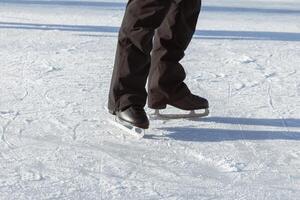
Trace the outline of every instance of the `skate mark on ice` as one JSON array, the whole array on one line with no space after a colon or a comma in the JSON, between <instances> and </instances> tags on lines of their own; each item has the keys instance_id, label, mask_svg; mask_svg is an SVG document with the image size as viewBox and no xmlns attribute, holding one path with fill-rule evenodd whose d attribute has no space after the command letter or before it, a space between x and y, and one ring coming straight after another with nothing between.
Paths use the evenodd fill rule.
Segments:
<instances>
[{"instance_id":1,"label":"skate mark on ice","mask_svg":"<svg viewBox=\"0 0 300 200\"><path fill-rule=\"evenodd\" d=\"M77 104L76 102L72 101L66 101L65 99L61 98L56 98L55 95L61 95L61 93L60 93L62 90L67 91L67 87L65 85L64 88L60 87L51 88L46 91L43 95L43 99L46 103L52 105L58 108L64 109L69 107L67 106L73 106ZM54 109L53 110L54 112Z\"/></svg>"},{"instance_id":2,"label":"skate mark on ice","mask_svg":"<svg viewBox=\"0 0 300 200\"><path fill-rule=\"evenodd\" d=\"M208 157L206 156L202 153L190 148L186 148L185 151L188 155L192 156L198 160L202 162L206 162L209 166L213 166L214 167L220 171L225 172L242 172L247 166L247 164L243 162L238 162L233 159L234 158L225 157L221 157L217 155Z\"/></svg>"},{"instance_id":3,"label":"skate mark on ice","mask_svg":"<svg viewBox=\"0 0 300 200\"><path fill-rule=\"evenodd\" d=\"M16 100L21 101L23 101L29 94L28 90L26 88L25 91L22 93L17 94L13 93L14 96Z\"/></svg>"},{"instance_id":4,"label":"skate mark on ice","mask_svg":"<svg viewBox=\"0 0 300 200\"><path fill-rule=\"evenodd\" d=\"M283 116L276 108L274 102L274 100L272 96L272 78L276 77L278 75L277 73L273 71L269 71L269 73L267 70L263 65L258 63L259 62L255 62L256 68L257 69L261 71L263 79L267 85L268 89L267 87L268 105L270 109L271 109L273 113L277 115L280 120L282 125L281 127L284 127L287 133L288 132L290 131L289 128L287 121ZM268 59L267 61L269 61ZM293 72L292 73L293 75Z\"/></svg>"},{"instance_id":5,"label":"skate mark on ice","mask_svg":"<svg viewBox=\"0 0 300 200\"><path fill-rule=\"evenodd\" d=\"M247 166L249 164L245 164L247 163L241 161L237 161L229 156L228 154L228 157L220 156L218 155L220 154L215 154L211 155L211 154L206 155L200 151L197 150L197 149L190 147L193 146L185 143L175 142L171 142L175 140L167 140L167 145L170 149L171 146L173 147L171 149L176 149L176 151L174 150L174 153L179 156L186 157L184 158L189 159L189 162L192 162L197 168L206 167L210 169L210 173L206 174L207 173L201 173L201 177L213 178L216 180L221 180L230 183L231 181L228 177L228 176L224 174L220 174L220 172L243 172ZM168 139L168 136L162 136L161 138L167 137ZM213 174L219 174L215 176L211 174Z\"/></svg>"},{"instance_id":6,"label":"skate mark on ice","mask_svg":"<svg viewBox=\"0 0 300 200\"><path fill-rule=\"evenodd\" d=\"M238 91L244 88L245 88L245 84L240 82L241 83L234 83L234 87L236 91Z\"/></svg>"},{"instance_id":7,"label":"skate mark on ice","mask_svg":"<svg viewBox=\"0 0 300 200\"><path fill-rule=\"evenodd\" d=\"M240 63L243 64L255 63L256 61L257 60L251 57L246 55L242 55L239 60Z\"/></svg>"},{"instance_id":8,"label":"skate mark on ice","mask_svg":"<svg viewBox=\"0 0 300 200\"><path fill-rule=\"evenodd\" d=\"M80 86L81 90L81 91L86 92L91 92L97 88L97 84L96 84L97 82L94 77L90 76L86 75L88 76L85 76L85 81L86 79L85 83L79 83L78 86Z\"/></svg>"},{"instance_id":9,"label":"skate mark on ice","mask_svg":"<svg viewBox=\"0 0 300 200\"><path fill-rule=\"evenodd\" d=\"M56 118L50 118L49 121L50 122L57 126L59 128L61 128L65 130L70 132L73 141L77 140L79 138L78 135L77 129L82 125L85 123L89 123L89 122L93 123L96 127L101 127L97 124L97 121L92 119L82 119L81 121L77 122L69 122L72 124L68 124L68 123Z\"/></svg>"},{"instance_id":10,"label":"skate mark on ice","mask_svg":"<svg viewBox=\"0 0 300 200\"><path fill-rule=\"evenodd\" d=\"M43 171L45 168L44 164L40 161L38 161L36 160L33 164L29 164L23 165L17 168L18 173L22 181L41 181L45 179L44 174L43 176Z\"/></svg>"},{"instance_id":11,"label":"skate mark on ice","mask_svg":"<svg viewBox=\"0 0 300 200\"><path fill-rule=\"evenodd\" d=\"M272 78L278 75L277 74L276 72L275 72L265 72L264 75L265 80L266 79Z\"/></svg>"},{"instance_id":12,"label":"skate mark on ice","mask_svg":"<svg viewBox=\"0 0 300 200\"><path fill-rule=\"evenodd\" d=\"M285 118L281 115L283 114L278 113L278 112L275 108L271 92L272 89L271 84L268 80L268 90L267 95L268 93L268 99L269 107L271 108L272 112L279 116L280 119L282 123L282 125L288 133L289 132L290 132L288 125Z\"/></svg>"},{"instance_id":13,"label":"skate mark on ice","mask_svg":"<svg viewBox=\"0 0 300 200\"><path fill-rule=\"evenodd\" d=\"M240 57L236 58L230 58L225 61L226 64L246 64L255 63L256 61L257 60L249 56L245 55L241 55ZM232 51L231 53L233 53Z\"/></svg>"},{"instance_id":14,"label":"skate mark on ice","mask_svg":"<svg viewBox=\"0 0 300 200\"><path fill-rule=\"evenodd\" d=\"M234 143L234 144L238 150L243 149L246 151L244 152L249 152L249 149L251 149L251 154L253 155L252 158L256 156L255 155L257 155L256 150L253 143L247 141L246 138L246 133L242 126L242 125L238 120L238 118L233 118L237 120L235 124L237 125L241 135L243 139L242 139L240 143ZM230 82L228 82L228 90L227 103L229 104L231 103L232 93L232 88ZM231 116L235 116L233 112L229 109L228 112L229 112ZM254 160L253 159L249 161L250 163Z\"/></svg>"},{"instance_id":15,"label":"skate mark on ice","mask_svg":"<svg viewBox=\"0 0 300 200\"><path fill-rule=\"evenodd\" d=\"M63 68L58 67L54 66L50 66L50 70L49 68L44 74L44 76L54 72L57 72L63 70Z\"/></svg>"},{"instance_id":16,"label":"skate mark on ice","mask_svg":"<svg viewBox=\"0 0 300 200\"><path fill-rule=\"evenodd\" d=\"M232 87L229 81L228 84L228 90L227 103L229 104L231 103L232 93ZM238 121L235 123L239 126L238 127L242 134L245 134L243 133L244 131L240 123ZM229 110L229 114L230 112L231 116L235 116L234 115L230 109Z\"/></svg>"},{"instance_id":17,"label":"skate mark on ice","mask_svg":"<svg viewBox=\"0 0 300 200\"><path fill-rule=\"evenodd\" d=\"M296 88L297 96L300 97L300 83L296 83Z\"/></svg>"},{"instance_id":18,"label":"skate mark on ice","mask_svg":"<svg viewBox=\"0 0 300 200\"><path fill-rule=\"evenodd\" d=\"M273 112L275 109L272 96L271 93L271 86L272 85L268 84L267 95L268 93L268 102L269 106L272 110Z\"/></svg>"},{"instance_id":19,"label":"skate mark on ice","mask_svg":"<svg viewBox=\"0 0 300 200\"><path fill-rule=\"evenodd\" d=\"M186 81L190 81L188 80L195 82L195 84L199 84L204 81L217 81L218 79L222 79L226 77L227 77L227 75L222 73L217 74L212 72L206 71L204 71L202 72L196 74L198 75L194 76L193 76Z\"/></svg>"},{"instance_id":20,"label":"skate mark on ice","mask_svg":"<svg viewBox=\"0 0 300 200\"><path fill-rule=\"evenodd\" d=\"M115 132L111 130L107 130L103 132L106 133L111 136L115 138L120 139L123 141L127 140L126 139L126 136L123 134L119 134L113 133ZM109 124L111 123L106 120L105 120L101 122L105 125L111 125ZM99 125L98 128L101 128Z\"/></svg>"},{"instance_id":21,"label":"skate mark on ice","mask_svg":"<svg viewBox=\"0 0 300 200\"><path fill-rule=\"evenodd\" d=\"M77 138L77 131L76 133L77 128L81 125L81 123L77 123L73 128L73 130L72 128L73 134L72 139L75 141Z\"/></svg>"},{"instance_id":22,"label":"skate mark on ice","mask_svg":"<svg viewBox=\"0 0 300 200\"><path fill-rule=\"evenodd\" d=\"M10 115L15 113L15 111L11 110L1 110L0 112L0 116L3 117L5 115Z\"/></svg>"},{"instance_id":23,"label":"skate mark on ice","mask_svg":"<svg viewBox=\"0 0 300 200\"><path fill-rule=\"evenodd\" d=\"M103 158L103 154L109 157L109 160L116 160L119 162L129 163L134 166L138 167L137 170L143 170L151 168L151 173L150 170L147 174L155 176L163 174L166 176L177 177L181 177L177 172L171 169L167 168L163 165L158 162L155 162L155 160L148 160L147 158L147 163L141 163L141 158L145 155L149 154L149 152L139 148L126 145L122 145L108 142L102 142L101 145L97 144L76 144L68 142L65 142L59 139L54 139L50 140L46 138L40 137L31 137L25 136L39 142L39 144L43 144L68 147L71 149L83 150L87 150L92 151ZM128 155L128 151L131 152ZM104 154L96 153L100 152Z\"/></svg>"},{"instance_id":24,"label":"skate mark on ice","mask_svg":"<svg viewBox=\"0 0 300 200\"><path fill-rule=\"evenodd\" d=\"M6 132L11 123L16 120L16 119L19 115L19 112L15 112L14 117L13 115L12 119L9 119L7 123L3 126L0 126L1 128L1 132L2 132L1 136L1 140L6 144L8 148L12 149L17 146L14 146L16 145L10 143L6 138Z\"/></svg>"}]
</instances>

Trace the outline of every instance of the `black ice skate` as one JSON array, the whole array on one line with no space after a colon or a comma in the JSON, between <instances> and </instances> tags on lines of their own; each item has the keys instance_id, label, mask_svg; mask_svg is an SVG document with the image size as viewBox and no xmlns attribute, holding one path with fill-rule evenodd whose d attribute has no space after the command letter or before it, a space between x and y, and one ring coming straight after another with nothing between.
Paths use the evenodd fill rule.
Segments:
<instances>
[{"instance_id":1,"label":"black ice skate","mask_svg":"<svg viewBox=\"0 0 300 200\"><path fill-rule=\"evenodd\" d=\"M144 107L138 106L131 106L126 109L122 111L113 112L109 111L111 114L116 115L115 121L109 120L112 124L132 135L142 138L144 135L144 130L149 128L149 121L146 113L143 108Z\"/></svg>"},{"instance_id":2,"label":"black ice skate","mask_svg":"<svg viewBox=\"0 0 300 200\"><path fill-rule=\"evenodd\" d=\"M181 110L186 111L190 111L190 113L186 114L161 114L159 110L164 109L168 106L166 105L162 105L157 108L153 108L156 110L155 111L154 115L157 116L165 118L174 119L183 118L187 118L204 117L209 115L209 104L207 99L191 94L188 95L180 99L173 102L169 102L168 105L170 105Z\"/></svg>"},{"instance_id":3,"label":"black ice skate","mask_svg":"<svg viewBox=\"0 0 300 200\"><path fill-rule=\"evenodd\" d=\"M116 114L117 118L121 121L129 124L136 127L143 129L148 129L149 127L149 121L146 113L143 108L144 107L138 106L130 106L130 107L122 111L116 112Z\"/></svg>"}]
</instances>

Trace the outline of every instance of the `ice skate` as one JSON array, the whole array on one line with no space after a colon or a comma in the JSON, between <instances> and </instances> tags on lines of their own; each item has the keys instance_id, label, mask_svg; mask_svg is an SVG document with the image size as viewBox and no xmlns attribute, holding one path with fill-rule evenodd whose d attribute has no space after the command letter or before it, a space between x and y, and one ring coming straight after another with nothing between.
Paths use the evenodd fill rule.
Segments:
<instances>
[{"instance_id":1,"label":"ice skate","mask_svg":"<svg viewBox=\"0 0 300 200\"><path fill-rule=\"evenodd\" d=\"M144 135L145 129L149 129L149 121L145 111L144 110L141 106L130 106L130 107L122 111L115 112L109 111L111 114L115 115L115 120L109 120L110 123L123 130L132 135L142 138Z\"/></svg>"},{"instance_id":2,"label":"ice skate","mask_svg":"<svg viewBox=\"0 0 300 200\"><path fill-rule=\"evenodd\" d=\"M130 107L122 111L116 112L116 115L119 121L124 122L136 127L143 129L148 129L149 127L149 121L146 113L142 107L140 106L130 106Z\"/></svg>"},{"instance_id":3,"label":"ice skate","mask_svg":"<svg viewBox=\"0 0 300 200\"><path fill-rule=\"evenodd\" d=\"M189 95L176 101L168 103L168 105L172 106L178 109L180 109L180 111L174 111L177 113L166 113L166 109L167 105L162 105L153 109L155 109L155 111L153 114L153 116L170 119L192 118L196 118L208 116L209 114L209 105L208 101L204 98L191 94L189 94ZM188 113L185 111L189 111Z\"/></svg>"}]
</instances>

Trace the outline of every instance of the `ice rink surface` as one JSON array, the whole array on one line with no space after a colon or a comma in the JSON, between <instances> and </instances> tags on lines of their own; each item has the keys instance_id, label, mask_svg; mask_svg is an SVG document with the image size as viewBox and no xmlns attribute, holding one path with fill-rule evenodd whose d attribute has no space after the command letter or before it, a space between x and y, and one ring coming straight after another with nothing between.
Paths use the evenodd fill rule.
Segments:
<instances>
[{"instance_id":1,"label":"ice rink surface","mask_svg":"<svg viewBox=\"0 0 300 200\"><path fill-rule=\"evenodd\" d=\"M83 199L151 200L156 199L173 200L177 199L208 200L295 200L300 198L300 9L299 0L203 0L203 10L199 18L197 30L182 62L187 72L186 82L193 92L209 99L211 107L211 115L205 119L183 120L171 120L151 119L151 126L144 139L138 140L127 135L121 130L106 121L111 116L106 113L105 107L116 47L118 31L126 5L126 1L102 0L68 0L0 0L0 192L0 200Z\"/></svg>"}]
</instances>

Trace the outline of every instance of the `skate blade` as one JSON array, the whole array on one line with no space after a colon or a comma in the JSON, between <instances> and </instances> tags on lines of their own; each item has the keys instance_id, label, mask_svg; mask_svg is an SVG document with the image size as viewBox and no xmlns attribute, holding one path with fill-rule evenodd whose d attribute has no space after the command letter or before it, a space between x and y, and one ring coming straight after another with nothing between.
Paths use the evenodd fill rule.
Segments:
<instances>
[{"instance_id":1,"label":"skate blade","mask_svg":"<svg viewBox=\"0 0 300 200\"><path fill-rule=\"evenodd\" d=\"M108 119L108 120L111 124L124 131L128 134L132 136L136 137L140 139L144 137L145 133L145 130L142 129L138 127L136 127L132 125L120 120L117 118L115 118L115 120Z\"/></svg>"},{"instance_id":2,"label":"skate blade","mask_svg":"<svg viewBox=\"0 0 300 200\"><path fill-rule=\"evenodd\" d=\"M205 117L209 115L209 109L204 109L204 112L200 113L196 113L196 111L192 110L193 111L189 111L191 112L187 114L166 114L160 113L160 110L155 110L154 114L153 115L161 118L168 119L181 119L198 118Z\"/></svg>"}]
</instances>

